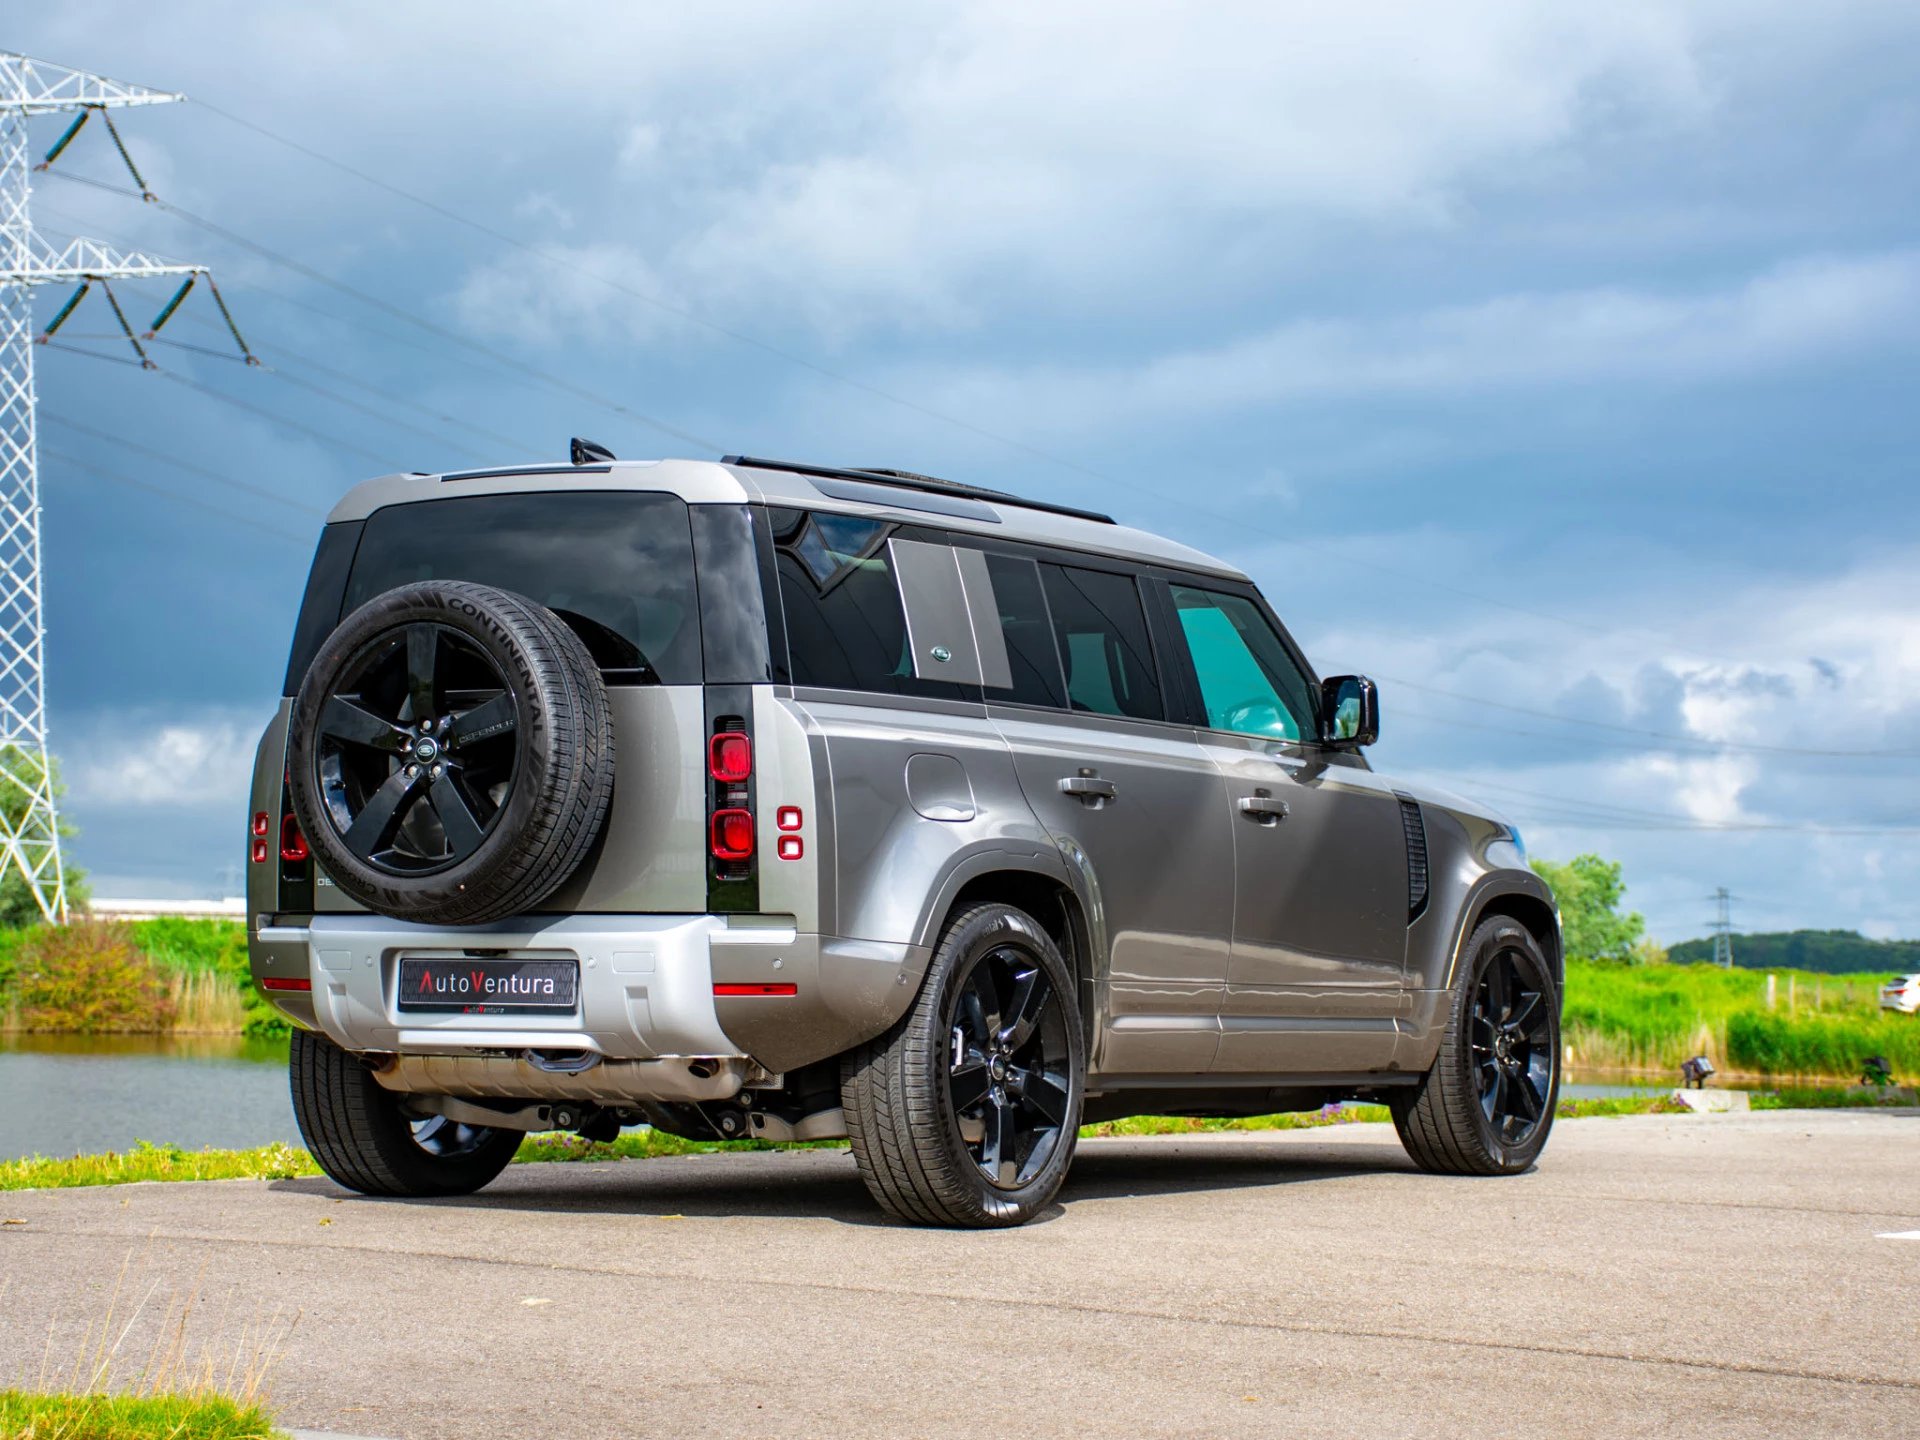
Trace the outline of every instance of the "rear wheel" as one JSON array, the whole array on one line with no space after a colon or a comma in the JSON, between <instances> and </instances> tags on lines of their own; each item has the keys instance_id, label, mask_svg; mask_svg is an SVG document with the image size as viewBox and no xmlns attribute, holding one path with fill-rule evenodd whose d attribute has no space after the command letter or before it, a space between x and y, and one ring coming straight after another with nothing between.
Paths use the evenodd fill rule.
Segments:
<instances>
[{"instance_id":1,"label":"rear wheel","mask_svg":"<svg viewBox=\"0 0 1920 1440\"><path fill-rule=\"evenodd\" d=\"M511 1160L523 1137L518 1131L466 1125L438 1116L415 1120L406 1114L402 1096L383 1088L363 1064L322 1035L296 1029L291 1039L290 1084L294 1113L307 1148L327 1176L344 1187L369 1195L396 1197L452 1196L473 1193L494 1179Z\"/></svg>"},{"instance_id":2,"label":"rear wheel","mask_svg":"<svg viewBox=\"0 0 1920 1440\"><path fill-rule=\"evenodd\" d=\"M1412 1096L1392 1103L1393 1120L1407 1151L1420 1168L1435 1174L1488 1175L1518 1174L1533 1165L1552 1128L1560 1078L1560 998L1550 965L1537 940L1517 921L1497 915L1480 924L1468 941L1450 1004L1445 1032L1435 1063Z\"/></svg>"},{"instance_id":3,"label":"rear wheel","mask_svg":"<svg viewBox=\"0 0 1920 1440\"><path fill-rule=\"evenodd\" d=\"M1027 914L1004 905L983 905L955 918L938 948L916 1005L888 1034L854 1051L843 1061L842 1102L857 1166L873 1197L894 1216L919 1223L975 1227L1020 1225L1051 1203L1062 1183L1075 1147L1084 1083L1084 1048L1072 973L1051 937Z\"/></svg>"}]
</instances>

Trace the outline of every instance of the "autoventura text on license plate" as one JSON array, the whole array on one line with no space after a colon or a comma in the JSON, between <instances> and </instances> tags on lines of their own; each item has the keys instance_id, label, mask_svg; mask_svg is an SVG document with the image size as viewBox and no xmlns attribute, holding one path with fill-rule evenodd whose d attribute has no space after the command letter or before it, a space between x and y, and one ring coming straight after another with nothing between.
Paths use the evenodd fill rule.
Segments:
<instances>
[{"instance_id":1,"label":"autoventura text on license plate","mask_svg":"<svg viewBox=\"0 0 1920 1440\"><path fill-rule=\"evenodd\" d=\"M539 959L434 959L403 958L397 999L402 1010L472 1013L512 1013L522 1011L572 1010L576 1000L578 966L575 960Z\"/></svg>"}]
</instances>

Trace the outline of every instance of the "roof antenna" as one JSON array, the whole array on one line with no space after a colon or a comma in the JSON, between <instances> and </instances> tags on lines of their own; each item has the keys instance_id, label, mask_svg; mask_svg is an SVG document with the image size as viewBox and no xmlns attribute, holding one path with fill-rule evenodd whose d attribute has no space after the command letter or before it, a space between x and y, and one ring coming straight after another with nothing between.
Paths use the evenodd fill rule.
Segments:
<instances>
[{"instance_id":1,"label":"roof antenna","mask_svg":"<svg viewBox=\"0 0 1920 1440\"><path fill-rule=\"evenodd\" d=\"M570 442L570 460L575 467L592 463L611 462L616 459L613 453L603 445L578 437L573 437Z\"/></svg>"}]
</instances>

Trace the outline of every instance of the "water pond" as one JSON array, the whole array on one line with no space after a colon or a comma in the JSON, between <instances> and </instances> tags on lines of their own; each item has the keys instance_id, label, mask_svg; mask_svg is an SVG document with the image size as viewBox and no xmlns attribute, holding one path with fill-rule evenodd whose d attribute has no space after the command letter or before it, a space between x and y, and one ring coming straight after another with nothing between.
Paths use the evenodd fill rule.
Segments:
<instances>
[{"instance_id":1,"label":"water pond","mask_svg":"<svg viewBox=\"0 0 1920 1440\"><path fill-rule=\"evenodd\" d=\"M189 1148L256 1146L278 1140L301 1143L287 1091L286 1043L215 1036L14 1036L0 1036L0 1159L39 1154L50 1158L128 1148L141 1139Z\"/></svg>"},{"instance_id":2,"label":"water pond","mask_svg":"<svg viewBox=\"0 0 1920 1440\"><path fill-rule=\"evenodd\" d=\"M201 1147L243 1148L279 1141L301 1143L287 1093L285 1041L246 1041L235 1037L123 1036L0 1036L0 1159L36 1154L52 1157L126 1149L139 1140ZM1564 1098L1661 1094L1672 1088L1671 1084L1573 1072L1561 1089Z\"/></svg>"}]
</instances>

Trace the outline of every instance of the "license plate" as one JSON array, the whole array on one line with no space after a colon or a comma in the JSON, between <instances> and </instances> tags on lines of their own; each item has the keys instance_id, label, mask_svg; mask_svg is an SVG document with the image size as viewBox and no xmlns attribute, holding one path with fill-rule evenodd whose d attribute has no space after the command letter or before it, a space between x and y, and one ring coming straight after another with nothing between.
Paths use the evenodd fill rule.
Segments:
<instances>
[{"instance_id":1,"label":"license plate","mask_svg":"<svg viewBox=\"0 0 1920 1440\"><path fill-rule=\"evenodd\" d=\"M401 958L397 1004L401 1011L476 1014L480 1015L569 1012L577 1005L578 961L573 959L449 958Z\"/></svg>"}]
</instances>

